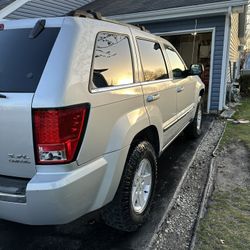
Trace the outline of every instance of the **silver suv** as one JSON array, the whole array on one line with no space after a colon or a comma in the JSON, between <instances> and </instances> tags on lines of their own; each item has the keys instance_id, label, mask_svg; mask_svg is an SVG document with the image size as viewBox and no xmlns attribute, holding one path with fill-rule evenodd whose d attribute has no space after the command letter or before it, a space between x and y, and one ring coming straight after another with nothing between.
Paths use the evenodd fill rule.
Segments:
<instances>
[{"instance_id":1,"label":"silver suv","mask_svg":"<svg viewBox=\"0 0 250 250\"><path fill-rule=\"evenodd\" d=\"M134 231L145 221L149 214L155 189L157 173L157 159L170 143L185 129L189 135L196 137L200 135L202 122L202 96L204 92L204 85L198 76L202 70L201 65L193 65L188 69L174 47L167 41L137 27L106 20L94 13L74 12L71 16L52 18L11 21L0 21L0 204L0 218L21 223L35 225L64 224L72 221L83 215L100 209L103 220L109 225L124 231Z\"/></svg>"}]
</instances>

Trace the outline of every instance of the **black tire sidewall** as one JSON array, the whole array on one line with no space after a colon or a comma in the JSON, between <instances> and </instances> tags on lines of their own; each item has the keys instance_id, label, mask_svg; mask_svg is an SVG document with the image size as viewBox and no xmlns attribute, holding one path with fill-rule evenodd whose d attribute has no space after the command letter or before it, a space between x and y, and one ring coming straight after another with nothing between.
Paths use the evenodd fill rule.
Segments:
<instances>
[{"instance_id":1,"label":"black tire sidewall","mask_svg":"<svg viewBox=\"0 0 250 250\"><path fill-rule=\"evenodd\" d=\"M141 153L140 158L137 158L137 160L131 164L130 160L129 159L128 163L133 169L133 175L131 179L129 195L130 203L130 211L131 219L136 223L143 223L150 211L151 206L156 183L156 159L154 151L152 146L148 142L144 142L141 144L147 144L147 147L151 147L151 151L147 150L142 154ZM133 181L135 177L135 175L139 167L140 163L143 159L148 159L151 165L152 177L152 184L150 192L148 201L146 207L142 213L136 213L133 208L132 203L132 191ZM133 152L131 156L132 158L134 152Z\"/></svg>"},{"instance_id":2,"label":"black tire sidewall","mask_svg":"<svg viewBox=\"0 0 250 250\"><path fill-rule=\"evenodd\" d=\"M102 212L102 217L106 224L116 229L128 232L132 232L137 230L146 220L149 216L150 211L155 190L157 175L157 162L155 153L154 149L150 143L145 141L135 143L131 147L129 152L127 158L119 186L117 190L116 194L112 202L105 206ZM152 168L152 185L149 199L146 207L141 214L136 213L132 207L132 190L134 178L137 170L138 170L140 162L145 158L150 161Z\"/></svg>"}]
</instances>

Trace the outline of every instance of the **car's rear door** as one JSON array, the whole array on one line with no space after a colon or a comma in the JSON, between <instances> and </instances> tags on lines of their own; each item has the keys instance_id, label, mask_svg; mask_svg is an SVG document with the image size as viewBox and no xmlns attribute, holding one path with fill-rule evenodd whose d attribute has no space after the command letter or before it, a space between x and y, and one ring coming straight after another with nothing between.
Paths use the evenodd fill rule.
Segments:
<instances>
[{"instance_id":1,"label":"car's rear door","mask_svg":"<svg viewBox=\"0 0 250 250\"><path fill-rule=\"evenodd\" d=\"M139 31L133 30L135 36L138 49L139 58L141 63L142 81L142 85L144 96L145 105L150 118L151 122L160 121L160 125L159 126L163 135L163 146L169 142L176 132L174 127L170 125L174 122L176 114L176 85L169 76L168 72L167 63L164 56L161 44L153 36L146 37L144 33L143 36Z\"/></svg>"},{"instance_id":2,"label":"car's rear door","mask_svg":"<svg viewBox=\"0 0 250 250\"><path fill-rule=\"evenodd\" d=\"M33 144L32 115L32 100L49 56L59 32L59 28L45 28L35 37L31 37L30 35L35 23L30 23L30 27L20 28L20 23L6 22L1 25L0 36L0 175L30 178L36 173L34 150Z\"/></svg>"}]
</instances>

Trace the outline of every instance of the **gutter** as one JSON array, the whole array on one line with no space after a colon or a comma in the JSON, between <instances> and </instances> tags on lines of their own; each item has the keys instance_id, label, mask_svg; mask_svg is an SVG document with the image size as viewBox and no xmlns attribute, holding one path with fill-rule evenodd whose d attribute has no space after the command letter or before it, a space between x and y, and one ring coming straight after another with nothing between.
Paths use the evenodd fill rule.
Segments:
<instances>
[{"instance_id":1,"label":"gutter","mask_svg":"<svg viewBox=\"0 0 250 250\"><path fill-rule=\"evenodd\" d=\"M32 0L17 0L7 6L1 10L0 11L0 19L4 19L5 18L10 14L12 13L19 8L28 2Z\"/></svg>"},{"instance_id":2,"label":"gutter","mask_svg":"<svg viewBox=\"0 0 250 250\"><path fill-rule=\"evenodd\" d=\"M206 15L227 14L229 7L235 7L245 5L249 2L246 0L230 0L232 1L227 1L215 3L197 5L193 6L189 6L174 8L157 10L151 11L132 13L117 15L108 16L108 18L120 21L131 23L137 23L157 21L171 19L180 18L184 18L188 17Z\"/></svg>"}]
</instances>

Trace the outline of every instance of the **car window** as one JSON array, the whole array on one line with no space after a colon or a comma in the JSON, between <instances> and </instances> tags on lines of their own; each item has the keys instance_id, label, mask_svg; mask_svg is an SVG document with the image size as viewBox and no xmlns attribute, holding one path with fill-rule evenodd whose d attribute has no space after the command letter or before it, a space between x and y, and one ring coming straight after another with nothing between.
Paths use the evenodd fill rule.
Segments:
<instances>
[{"instance_id":1,"label":"car window","mask_svg":"<svg viewBox=\"0 0 250 250\"><path fill-rule=\"evenodd\" d=\"M29 38L31 29L24 29L12 29L0 31L0 92L20 92L31 93L35 92L54 44L61 28L45 28L38 36L33 39Z\"/></svg>"},{"instance_id":2,"label":"car window","mask_svg":"<svg viewBox=\"0 0 250 250\"><path fill-rule=\"evenodd\" d=\"M177 54L175 50L169 46L165 45L164 45L170 62L171 68L172 66L173 77L176 78L183 78L184 76L183 72L186 70L186 66L185 65L178 54Z\"/></svg>"},{"instance_id":3,"label":"car window","mask_svg":"<svg viewBox=\"0 0 250 250\"><path fill-rule=\"evenodd\" d=\"M158 43L151 41L139 39L137 39L141 60L144 76L145 81L151 81L163 79L167 79L168 78L168 74L165 62L160 45Z\"/></svg>"},{"instance_id":4,"label":"car window","mask_svg":"<svg viewBox=\"0 0 250 250\"><path fill-rule=\"evenodd\" d=\"M105 87L122 85L129 84L133 83L133 67L130 46L128 37L125 35L110 33L106 32L102 32L97 35L94 57L93 66L93 71L92 78L93 88L100 88Z\"/></svg>"}]
</instances>

